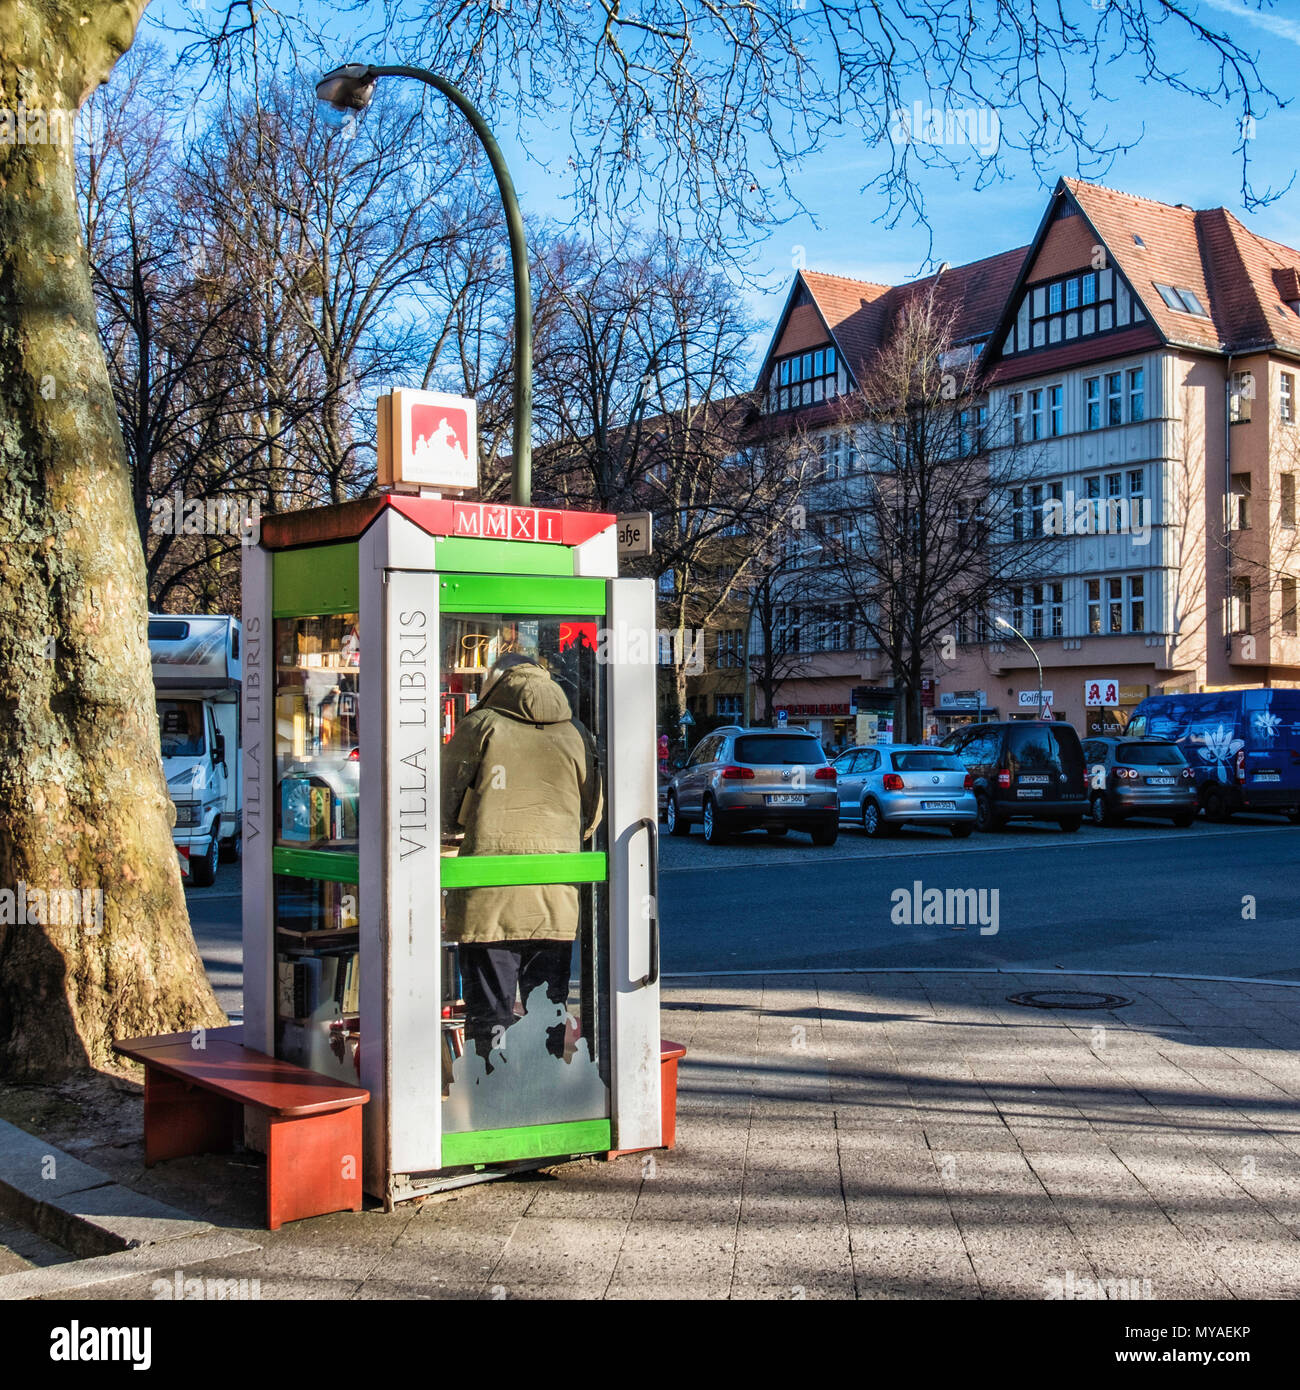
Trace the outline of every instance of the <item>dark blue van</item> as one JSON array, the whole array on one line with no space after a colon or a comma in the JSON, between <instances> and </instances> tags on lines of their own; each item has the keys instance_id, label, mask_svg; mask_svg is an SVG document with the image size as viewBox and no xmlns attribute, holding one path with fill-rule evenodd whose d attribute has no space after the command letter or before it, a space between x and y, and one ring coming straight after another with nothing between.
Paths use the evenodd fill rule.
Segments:
<instances>
[{"instance_id":1,"label":"dark blue van","mask_svg":"<svg viewBox=\"0 0 1300 1390\"><path fill-rule=\"evenodd\" d=\"M1160 738L1176 743L1195 772L1200 804L1209 820L1224 821L1237 809L1288 813L1293 821L1300 822L1300 689L1246 689L1224 692L1171 694L1147 698L1136 707L1126 729L1126 736Z\"/></svg>"}]
</instances>

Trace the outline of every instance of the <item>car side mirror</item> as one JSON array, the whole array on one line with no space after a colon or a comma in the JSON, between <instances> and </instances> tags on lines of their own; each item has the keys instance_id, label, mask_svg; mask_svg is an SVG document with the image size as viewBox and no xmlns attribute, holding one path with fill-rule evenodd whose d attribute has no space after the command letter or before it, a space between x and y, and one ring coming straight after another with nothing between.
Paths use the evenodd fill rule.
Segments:
<instances>
[{"instance_id":1,"label":"car side mirror","mask_svg":"<svg viewBox=\"0 0 1300 1390\"><path fill-rule=\"evenodd\" d=\"M214 747L212 757L213 764L224 764L225 760L225 742L223 733L216 733L214 741Z\"/></svg>"}]
</instances>

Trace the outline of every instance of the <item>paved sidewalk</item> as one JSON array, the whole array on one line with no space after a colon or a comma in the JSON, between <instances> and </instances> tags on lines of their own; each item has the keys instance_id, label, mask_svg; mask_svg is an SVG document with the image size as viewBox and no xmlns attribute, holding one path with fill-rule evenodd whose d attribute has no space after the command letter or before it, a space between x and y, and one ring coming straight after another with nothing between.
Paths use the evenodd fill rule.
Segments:
<instances>
[{"instance_id":1,"label":"paved sidewalk","mask_svg":"<svg viewBox=\"0 0 1300 1390\"><path fill-rule=\"evenodd\" d=\"M1055 1297L1297 1298L1300 1286L1300 990L1277 985L1033 974L880 974L672 979L665 984L663 1033L684 1043L677 1150L607 1163L588 1161L444 1195L388 1214L376 1210L299 1222L273 1234L257 1228L263 1175L250 1157L184 1159L144 1171L139 1146L77 1150L117 1179L261 1247L183 1270L184 1277L258 1280L261 1298L1029 1298ZM1045 1012L1008 1004L1011 993L1095 989L1133 1000L1112 1012ZM69 1293L69 1297L152 1298L157 1271Z\"/></svg>"}]
</instances>

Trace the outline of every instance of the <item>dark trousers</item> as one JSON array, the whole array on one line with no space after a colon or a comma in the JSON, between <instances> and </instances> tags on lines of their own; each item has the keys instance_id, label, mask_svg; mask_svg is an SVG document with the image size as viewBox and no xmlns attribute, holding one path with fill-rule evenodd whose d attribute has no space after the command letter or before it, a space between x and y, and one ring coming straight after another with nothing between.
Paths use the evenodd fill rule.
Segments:
<instances>
[{"instance_id":1,"label":"dark trousers","mask_svg":"<svg viewBox=\"0 0 1300 1390\"><path fill-rule=\"evenodd\" d=\"M515 1022L514 1004L517 995L524 1004L537 985L545 985L549 1001L564 1006L568 994L573 943L567 941L529 940L488 945L462 944L459 949L462 989L466 1007L466 1041L472 1040L480 1056L486 1058L493 1046L499 1046L504 1031ZM565 1027L561 1023L548 1030L547 1050L554 1056L563 1056Z\"/></svg>"}]
</instances>

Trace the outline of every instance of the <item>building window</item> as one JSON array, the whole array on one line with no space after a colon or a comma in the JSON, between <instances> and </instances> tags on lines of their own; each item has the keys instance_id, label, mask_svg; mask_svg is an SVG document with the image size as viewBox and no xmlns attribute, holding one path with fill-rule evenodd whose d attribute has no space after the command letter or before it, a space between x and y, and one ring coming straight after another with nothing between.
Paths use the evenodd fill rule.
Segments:
<instances>
[{"instance_id":1,"label":"building window","mask_svg":"<svg viewBox=\"0 0 1300 1390\"><path fill-rule=\"evenodd\" d=\"M1047 586L1049 607L1048 620L1048 635L1052 637L1060 637L1064 635L1064 586L1062 582L1053 582Z\"/></svg>"},{"instance_id":2,"label":"building window","mask_svg":"<svg viewBox=\"0 0 1300 1390\"><path fill-rule=\"evenodd\" d=\"M1145 614L1144 575L1128 576L1129 632L1140 633L1146 631Z\"/></svg>"},{"instance_id":3,"label":"building window","mask_svg":"<svg viewBox=\"0 0 1300 1390\"><path fill-rule=\"evenodd\" d=\"M1012 540L1024 539L1025 530L1023 514L1024 502L1024 489L1013 489L1011 496L1012 509Z\"/></svg>"},{"instance_id":4,"label":"building window","mask_svg":"<svg viewBox=\"0 0 1300 1390\"><path fill-rule=\"evenodd\" d=\"M1025 624L1024 611L1025 589L1021 587L1017 587L1012 590L1012 623L1015 628L1023 632Z\"/></svg>"},{"instance_id":5,"label":"building window","mask_svg":"<svg viewBox=\"0 0 1300 1390\"><path fill-rule=\"evenodd\" d=\"M1064 432L1063 395L1063 387L1059 385L1049 388L1050 433L1054 437L1060 437Z\"/></svg>"},{"instance_id":6,"label":"building window","mask_svg":"<svg viewBox=\"0 0 1300 1390\"><path fill-rule=\"evenodd\" d=\"M1297 636L1297 581L1294 577L1284 576L1281 580L1281 601L1280 622L1282 635Z\"/></svg>"},{"instance_id":7,"label":"building window","mask_svg":"<svg viewBox=\"0 0 1300 1390\"><path fill-rule=\"evenodd\" d=\"M1023 443L1025 438L1024 395L1020 391L1011 394L1011 407L1013 431L1013 443L1018 444Z\"/></svg>"},{"instance_id":8,"label":"building window","mask_svg":"<svg viewBox=\"0 0 1300 1390\"><path fill-rule=\"evenodd\" d=\"M1107 375L1106 381L1107 391L1107 426L1116 426L1122 424L1122 373L1113 373Z\"/></svg>"},{"instance_id":9,"label":"building window","mask_svg":"<svg viewBox=\"0 0 1300 1390\"><path fill-rule=\"evenodd\" d=\"M1144 369L1139 367L1128 371L1128 388L1129 422L1139 422L1145 419Z\"/></svg>"},{"instance_id":10,"label":"building window","mask_svg":"<svg viewBox=\"0 0 1300 1390\"><path fill-rule=\"evenodd\" d=\"M1293 529L1296 524L1296 476L1294 472L1284 472L1279 475L1279 495L1280 523L1282 527Z\"/></svg>"},{"instance_id":11,"label":"building window","mask_svg":"<svg viewBox=\"0 0 1300 1390\"><path fill-rule=\"evenodd\" d=\"M1144 496L1144 469L1139 468L1128 470L1127 476L1129 497L1135 499Z\"/></svg>"},{"instance_id":12,"label":"building window","mask_svg":"<svg viewBox=\"0 0 1300 1390\"><path fill-rule=\"evenodd\" d=\"M717 646L716 655L716 665L720 668L735 668L744 665L744 649L743 632L739 630L723 630L716 633Z\"/></svg>"},{"instance_id":13,"label":"building window","mask_svg":"<svg viewBox=\"0 0 1300 1390\"><path fill-rule=\"evenodd\" d=\"M720 717L737 718L743 717L743 697L737 693L732 695L719 695L715 697L715 715Z\"/></svg>"},{"instance_id":14,"label":"building window","mask_svg":"<svg viewBox=\"0 0 1300 1390\"><path fill-rule=\"evenodd\" d=\"M1101 581L1097 579L1086 580L1087 590L1088 616L1088 631L1090 635L1099 635L1102 629L1101 622Z\"/></svg>"},{"instance_id":15,"label":"building window","mask_svg":"<svg viewBox=\"0 0 1300 1390\"><path fill-rule=\"evenodd\" d=\"M1085 386L1086 418L1086 426L1090 431L1101 427L1101 381L1099 377L1086 379Z\"/></svg>"},{"instance_id":16,"label":"building window","mask_svg":"<svg viewBox=\"0 0 1300 1390\"><path fill-rule=\"evenodd\" d=\"M1123 617L1123 583L1120 578L1114 577L1107 580L1108 606L1108 629L1110 633L1116 634L1124 632Z\"/></svg>"},{"instance_id":17,"label":"building window","mask_svg":"<svg viewBox=\"0 0 1300 1390\"><path fill-rule=\"evenodd\" d=\"M774 363L769 382L773 389L774 410L786 411L834 398L837 394L837 355L834 347L826 347L780 359Z\"/></svg>"},{"instance_id":18,"label":"building window","mask_svg":"<svg viewBox=\"0 0 1300 1390\"><path fill-rule=\"evenodd\" d=\"M1251 629L1251 589L1249 577L1242 577L1233 580L1231 590L1229 620L1229 633L1249 633Z\"/></svg>"},{"instance_id":19,"label":"building window","mask_svg":"<svg viewBox=\"0 0 1300 1390\"><path fill-rule=\"evenodd\" d=\"M1229 500L1229 529L1234 530L1250 530L1251 475L1247 473L1238 473L1231 476L1231 492Z\"/></svg>"},{"instance_id":20,"label":"building window","mask_svg":"<svg viewBox=\"0 0 1300 1390\"><path fill-rule=\"evenodd\" d=\"M1017 311L1016 320L1004 344L1004 354L1020 353L1124 326L1141 316L1126 288L1112 269L1083 271L1026 289Z\"/></svg>"},{"instance_id":21,"label":"building window","mask_svg":"<svg viewBox=\"0 0 1300 1390\"><path fill-rule=\"evenodd\" d=\"M1294 423L1295 378L1293 373L1281 373L1279 377L1279 418L1284 423Z\"/></svg>"},{"instance_id":22,"label":"building window","mask_svg":"<svg viewBox=\"0 0 1300 1390\"><path fill-rule=\"evenodd\" d=\"M967 457L983 452L985 446L985 433L987 422L987 406L960 410L958 421L958 456Z\"/></svg>"},{"instance_id":23,"label":"building window","mask_svg":"<svg viewBox=\"0 0 1300 1390\"><path fill-rule=\"evenodd\" d=\"M1043 401L1044 393L1042 389L1036 389L1029 392L1030 438L1035 441L1044 437L1044 406Z\"/></svg>"},{"instance_id":24,"label":"building window","mask_svg":"<svg viewBox=\"0 0 1300 1390\"><path fill-rule=\"evenodd\" d=\"M1249 422L1251 418L1251 409L1254 396L1254 380L1252 371L1232 373L1230 386L1229 419L1231 423Z\"/></svg>"}]
</instances>

